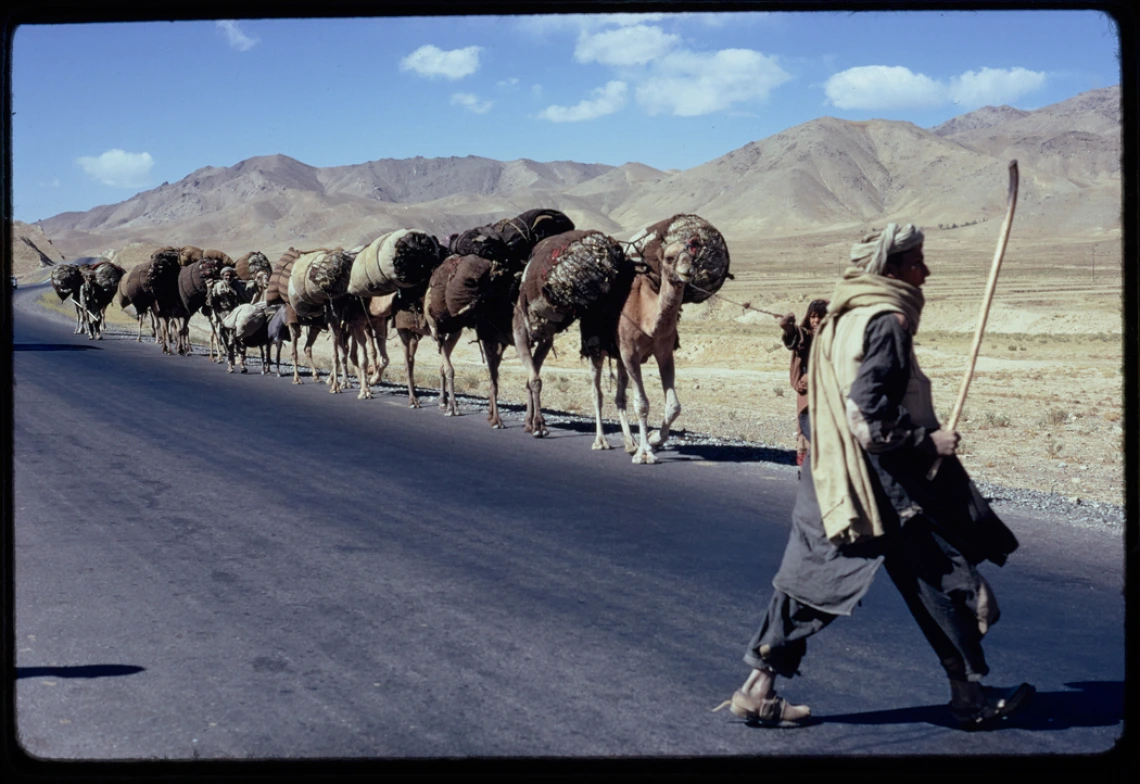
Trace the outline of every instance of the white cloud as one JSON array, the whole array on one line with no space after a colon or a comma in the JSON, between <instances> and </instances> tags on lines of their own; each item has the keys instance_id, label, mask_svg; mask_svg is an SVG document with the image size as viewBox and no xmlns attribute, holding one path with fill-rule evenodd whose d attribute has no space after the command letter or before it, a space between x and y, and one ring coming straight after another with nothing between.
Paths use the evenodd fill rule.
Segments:
<instances>
[{"instance_id":1,"label":"white cloud","mask_svg":"<svg viewBox=\"0 0 1140 784\"><path fill-rule=\"evenodd\" d=\"M636 88L637 102L650 114L670 113L676 116L696 116L726 109L738 103L767 99L770 91L791 79L791 75L782 69L775 58L748 49L725 49L712 54L687 51L674 52L654 63L648 77Z\"/></svg>"},{"instance_id":2,"label":"white cloud","mask_svg":"<svg viewBox=\"0 0 1140 784\"><path fill-rule=\"evenodd\" d=\"M976 71L968 71L950 80L949 97L953 102L971 107L1008 104L1042 87L1046 80L1046 73L1030 71L1024 68L998 69L984 67Z\"/></svg>"},{"instance_id":3,"label":"white cloud","mask_svg":"<svg viewBox=\"0 0 1140 784\"><path fill-rule=\"evenodd\" d=\"M447 51L442 50L432 45L424 45L400 61L399 67L401 71L413 71L423 76L431 78L439 76L452 80L456 80L472 74L479 68L479 54L483 48L476 46Z\"/></svg>"},{"instance_id":4,"label":"white cloud","mask_svg":"<svg viewBox=\"0 0 1140 784\"><path fill-rule=\"evenodd\" d=\"M624 107L627 101L628 88L625 82L614 80L592 91L592 98L583 100L574 107L550 106L540 112L537 118L557 122L573 122L590 120L617 112Z\"/></svg>"},{"instance_id":5,"label":"white cloud","mask_svg":"<svg viewBox=\"0 0 1140 784\"><path fill-rule=\"evenodd\" d=\"M258 38L249 36L240 29L236 20L220 20L216 22L216 28L223 31L230 47L238 51L247 51L260 42Z\"/></svg>"},{"instance_id":6,"label":"white cloud","mask_svg":"<svg viewBox=\"0 0 1140 784\"><path fill-rule=\"evenodd\" d=\"M478 114L483 114L487 112L493 104L489 101L480 101L476 95L469 93L456 93L451 96L450 101L451 105L460 106Z\"/></svg>"},{"instance_id":7,"label":"white cloud","mask_svg":"<svg viewBox=\"0 0 1140 784\"><path fill-rule=\"evenodd\" d=\"M96 157L84 156L77 159L77 163L83 168L86 173L106 185L117 187L140 187L145 185L149 174L154 164L152 156L148 153L129 153L119 149L111 149Z\"/></svg>"},{"instance_id":8,"label":"white cloud","mask_svg":"<svg viewBox=\"0 0 1140 784\"><path fill-rule=\"evenodd\" d=\"M39 185L41 187L53 188L57 188L61 186L61 180L57 177L49 181L45 182L40 182Z\"/></svg>"},{"instance_id":9,"label":"white cloud","mask_svg":"<svg viewBox=\"0 0 1140 784\"><path fill-rule=\"evenodd\" d=\"M517 77L512 77L507 79L501 80L496 83L496 86L505 90L516 90L520 81Z\"/></svg>"},{"instance_id":10,"label":"white cloud","mask_svg":"<svg viewBox=\"0 0 1140 784\"><path fill-rule=\"evenodd\" d=\"M828 103L841 109L871 110L928 109L952 102L970 110L989 104L1009 103L1043 86L1047 74L1018 67L1007 69L984 68L952 77L948 84L920 73L916 74L905 67L873 65L851 68L831 76L824 85Z\"/></svg>"},{"instance_id":11,"label":"white cloud","mask_svg":"<svg viewBox=\"0 0 1140 784\"><path fill-rule=\"evenodd\" d=\"M531 88L531 93L534 98L541 98L544 92L543 88L541 84L534 84Z\"/></svg>"},{"instance_id":12,"label":"white cloud","mask_svg":"<svg viewBox=\"0 0 1140 784\"><path fill-rule=\"evenodd\" d=\"M605 65L618 67L644 64L662 56L674 47L680 40L679 36L663 32L659 27L636 24L596 33L582 32L575 48L574 59L581 63L598 62Z\"/></svg>"},{"instance_id":13,"label":"white cloud","mask_svg":"<svg viewBox=\"0 0 1140 784\"><path fill-rule=\"evenodd\" d=\"M923 74L915 74L905 67L874 65L851 68L829 77L824 86L828 102L841 109L881 110L911 108L916 109L933 108L945 102L945 86Z\"/></svg>"}]
</instances>

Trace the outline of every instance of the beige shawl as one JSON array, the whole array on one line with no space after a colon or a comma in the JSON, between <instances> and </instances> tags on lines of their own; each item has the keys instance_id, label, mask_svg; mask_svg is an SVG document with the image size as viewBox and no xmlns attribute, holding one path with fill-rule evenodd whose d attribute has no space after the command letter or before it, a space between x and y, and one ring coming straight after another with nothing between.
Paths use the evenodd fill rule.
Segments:
<instances>
[{"instance_id":1,"label":"beige shawl","mask_svg":"<svg viewBox=\"0 0 1140 784\"><path fill-rule=\"evenodd\" d=\"M810 355L808 392L811 435L811 469L826 534L836 545L885 532L874 496L869 467L862 450L848 426L846 391L840 381L845 375L840 364L862 358L863 333L851 333L847 339L850 345L836 345L837 324L845 317L859 319L883 311L899 312L907 317L912 332L916 332L924 302L921 290L902 281L870 273L859 267L851 267L836 286L827 315L819 327Z\"/></svg>"}]
</instances>

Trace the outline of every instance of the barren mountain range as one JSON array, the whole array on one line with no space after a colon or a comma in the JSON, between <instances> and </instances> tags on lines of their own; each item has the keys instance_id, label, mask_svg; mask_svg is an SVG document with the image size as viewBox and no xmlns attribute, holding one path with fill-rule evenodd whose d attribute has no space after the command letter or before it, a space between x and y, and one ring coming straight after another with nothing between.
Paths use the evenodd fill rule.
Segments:
<instances>
[{"instance_id":1,"label":"barren mountain range","mask_svg":"<svg viewBox=\"0 0 1140 784\"><path fill-rule=\"evenodd\" d=\"M316 168L283 155L256 156L229 167L209 166L116 204L58 215L35 224L67 258L92 255L134 243L215 246L236 256L257 248L274 257L289 246L356 246L396 227L422 228L442 236L539 206L563 209L581 228L596 228L623 239L648 224L680 212L696 212L717 225L729 241L876 225L898 218L928 226L989 220L1004 214L1006 166L1015 157L1022 173L1017 221L1044 236L1089 237L1120 227L1122 142L1119 86L1090 91L1034 111L988 106L927 130L906 122L879 120L858 122L822 117L744 146L704 164L679 172L661 171L636 162L618 166L569 162L499 161L478 157L384 159L348 166ZM17 268L42 262L19 238L35 233L16 224L13 234Z\"/></svg>"}]
</instances>

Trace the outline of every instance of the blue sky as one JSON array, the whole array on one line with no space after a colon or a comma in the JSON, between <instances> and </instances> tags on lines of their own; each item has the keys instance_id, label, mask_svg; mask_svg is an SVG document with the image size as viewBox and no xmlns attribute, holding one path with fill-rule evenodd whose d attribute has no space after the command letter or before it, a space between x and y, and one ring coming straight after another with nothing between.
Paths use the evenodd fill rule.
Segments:
<instances>
[{"instance_id":1,"label":"blue sky","mask_svg":"<svg viewBox=\"0 0 1140 784\"><path fill-rule=\"evenodd\" d=\"M231 166L252 156L282 153L319 168L393 158L478 155L499 160L566 160L617 165L634 160L661 169L686 169L824 114L851 120L886 118L929 127L982 106L1008 104L1029 111L1120 80L1117 29L1111 17L1091 11L972 12L748 13L250 20L20 26L13 37L11 81L14 218L28 222L119 201L205 166Z\"/></svg>"}]
</instances>

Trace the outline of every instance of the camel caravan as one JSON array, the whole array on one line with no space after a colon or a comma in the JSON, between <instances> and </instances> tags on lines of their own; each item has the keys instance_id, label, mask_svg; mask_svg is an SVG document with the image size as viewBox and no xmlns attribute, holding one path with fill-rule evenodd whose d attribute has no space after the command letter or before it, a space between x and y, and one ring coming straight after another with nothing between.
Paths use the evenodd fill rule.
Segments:
<instances>
[{"instance_id":1,"label":"camel caravan","mask_svg":"<svg viewBox=\"0 0 1140 784\"><path fill-rule=\"evenodd\" d=\"M322 332L332 340L332 365L326 379L331 394L351 389L350 374L357 378L360 399L369 399L389 364L386 343L393 328L402 343L409 407L420 408L414 380L415 358L420 338L431 337L440 355L439 405L446 417L458 415L451 355L464 330L473 331L489 372L489 426L503 428L497 401L499 368L505 351L513 346L527 374L525 431L538 438L548 434L541 408L541 367L558 334L579 323L582 356L591 362L597 450L612 449L603 434L601 380L606 359L617 365L616 404L626 450L636 465L655 463L653 449L665 443L681 410L674 383L674 353L681 307L711 298L729 277L729 252L721 232L697 215L680 214L653 224L624 243L595 230L579 230L568 216L555 209L536 209L441 239L418 229L388 231L363 246L287 250L274 265L258 250L234 260L221 250L165 246L128 271L108 261L82 266L58 265L51 282L61 300L71 299L77 311L76 332L101 340L104 312L111 301L138 320L140 343L146 322L164 354L191 355L189 319L201 313L210 327L209 359L244 374L247 349L257 348L261 373L281 375L282 344L290 343L294 384L302 384L302 357L312 378L320 378L311 349ZM664 413L659 430L649 432L649 404L640 368L651 358L657 361L664 393ZM640 433L634 438L627 409L629 386Z\"/></svg>"}]
</instances>

